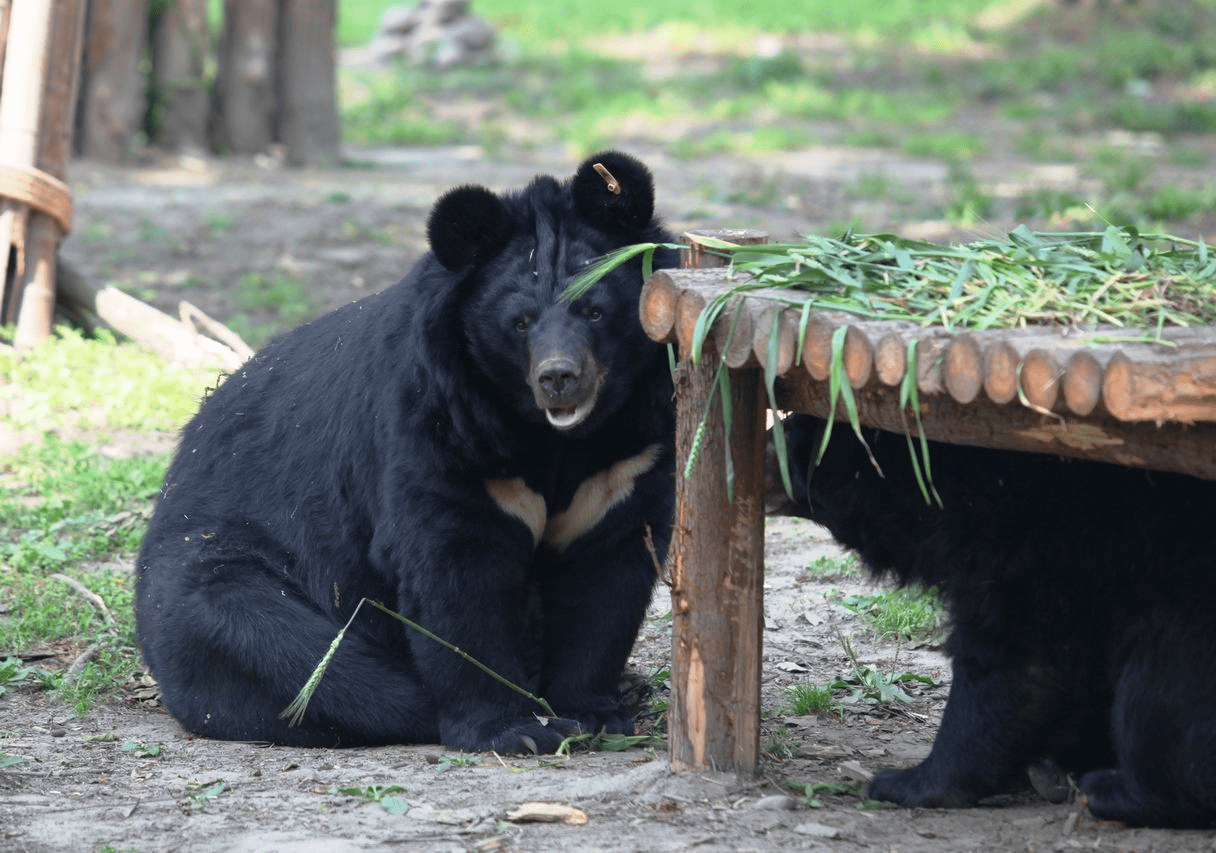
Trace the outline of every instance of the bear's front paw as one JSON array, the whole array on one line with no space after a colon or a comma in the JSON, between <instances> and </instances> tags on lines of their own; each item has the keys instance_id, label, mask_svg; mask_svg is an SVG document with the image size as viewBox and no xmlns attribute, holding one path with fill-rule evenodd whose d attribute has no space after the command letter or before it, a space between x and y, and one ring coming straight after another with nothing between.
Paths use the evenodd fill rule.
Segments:
<instances>
[{"instance_id":1,"label":"bear's front paw","mask_svg":"<svg viewBox=\"0 0 1216 853\"><path fill-rule=\"evenodd\" d=\"M477 722L471 721L452 721L440 724L440 740L444 746L469 751L491 751L509 754L534 753L554 753L565 738L584 732L578 720L554 717L532 717Z\"/></svg>"},{"instance_id":2,"label":"bear's front paw","mask_svg":"<svg viewBox=\"0 0 1216 853\"><path fill-rule=\"evenodd\" d=\"M975 794L958 785L944 784L930 776L922 765L908 770L885 770L877 774L869 785L868 794L872 799L895 803L907 807L960 807L972 805L978 798Z\"/></svg>"},{"instance_id":3,"label":"bear's front paw","mask_svg":"<svg viewBox=\"0 0 1216 853\"><path fill-rule=\"evenodd\" d=\"M633 735L636 729L633 715L619 709L612 712L597 711L593 712L582 712L562 710L563 716L577 721L583 732L594 734L616 734Z\"/></svg>"}]
</instances>

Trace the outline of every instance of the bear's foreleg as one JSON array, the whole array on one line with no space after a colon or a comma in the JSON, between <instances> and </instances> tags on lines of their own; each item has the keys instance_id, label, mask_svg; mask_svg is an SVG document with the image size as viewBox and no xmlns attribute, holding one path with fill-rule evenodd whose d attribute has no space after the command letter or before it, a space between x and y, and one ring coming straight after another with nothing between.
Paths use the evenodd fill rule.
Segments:
<instances>
[{"instance_id":1,"label":"bear's foreleg","mask_svg":"<svg viewBox=\"0 0 1216 853\"><path fill-rule=\"evenodd\" d=\"M541 591L544 620L544 654L539 689L560 715L577 720L585 731L630 734L634 732L633 712L620 706L619 683L652 594L656 578L655 562L646 544L644 530L636 530L636 535L601 550L593 540L554 561L552 569L541 576ZM659 542L659 547L665 552L666 542Z\"/></svg>"},{"instance_id":2,"label":"bear's foreleg","mask_svg":"<svg viewBox=\"0 0 1216 853\"><path fill-rule=\"evenodd\" d=\"M399 576L398 611L515 686L532 692L537 653L531 648L529 597L535 580L533 562L539 525L543 522L543 505L537 518L525 501L511 514L492 504L486 489L461 490L457 484L439 482L399 514L412 520L408 526L387 527L372 544L378 563ZM432 692L438 716L438 740L445 746L473 751L554 752L566 736L580 729L573 719L543 719L543 707L441 644L409 628L402 628L421 679Z\"/></svg>"}]
</instances>

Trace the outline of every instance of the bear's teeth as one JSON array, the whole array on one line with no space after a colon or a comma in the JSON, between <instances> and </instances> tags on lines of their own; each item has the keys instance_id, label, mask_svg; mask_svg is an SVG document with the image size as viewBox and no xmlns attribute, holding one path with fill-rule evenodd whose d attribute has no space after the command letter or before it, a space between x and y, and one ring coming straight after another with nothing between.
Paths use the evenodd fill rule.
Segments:
<instances>
[{"instance_id":1,"label":"bear's teeth","mask_svg":"<svg viewBox=\"0 0 1216 853\"><path fill-rule=\"evenodd\" d=\"M545 413L551 425L561 430L570 429L584 421L591 411L595 402L594 398L574 407L545 409Z\"/></svg>"}]
</instances>

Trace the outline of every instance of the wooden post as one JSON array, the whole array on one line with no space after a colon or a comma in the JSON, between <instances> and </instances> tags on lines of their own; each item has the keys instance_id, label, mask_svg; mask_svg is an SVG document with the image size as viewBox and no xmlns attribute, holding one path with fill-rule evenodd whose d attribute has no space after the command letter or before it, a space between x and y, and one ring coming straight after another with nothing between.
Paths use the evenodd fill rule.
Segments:
<instances>
[{"instance_id":1,"label":"wooden post","mask_svg":"<svg viewBox=\"0 0 1216 853\"><path fill-rule=\"evenodd\" d=\"M677 490L675 528L669 559L673 616L672 699L668 717L671 768L676 770L707 769L754 774L759 759L760 669L763 616L764 449L766 403L761 370L752 368L729 371L729 392L733 425L728 435L723 420L722 391L716 342L708 339L696 364L683 350L677 376ZM683 468L695 451L696 458L690 479L683 476ZM733 500L727 483L727 458L733 469ZM699 254L694 237L685 264ZM765 242L761 234L750 242Z\"/></svg>"}]
</instances>

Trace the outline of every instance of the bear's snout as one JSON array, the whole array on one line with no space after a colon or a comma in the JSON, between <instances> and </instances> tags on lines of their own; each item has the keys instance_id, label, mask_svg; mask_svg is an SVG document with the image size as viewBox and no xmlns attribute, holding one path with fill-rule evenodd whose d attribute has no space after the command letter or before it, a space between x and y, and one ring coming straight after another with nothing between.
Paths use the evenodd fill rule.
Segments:
<instances>
[{"instance_id":1,"label":"bear's snout","mask_svg":"<svg viewBox=\"0 0 1216 853\"><path fill-rule=\"evenodd\" d=\"M557 357L546 359L537 366L537 382L542 392L550 399L557 400L576 388L581 378L581 371L579 365L569 358Z\"/></svg>"},{"instance_id":2,"label":"bear's snout","mask_svg":"<svg viewBox=\"0 0 1216 853\"><path fill-rule=\"evenodd\" d=\"M579 316L558 308L542 315L529 334L530 367L527 379L537 407L543 410L550 425L560 430L569 430L583 423L593 411L603 379L604 369L594 354L589 336Z\"/></svg>"},{"instance_id":3,"label":"bear's snout","mask_svg":"<svg viewBox=\"0 0 1216 853\"><path fill-rule=\"evenodd\" d=\"M543 410L549 423L560 430L572 429L585 421L595 408L604 373L598 362L588 352L581 363L567 356L551 356L537 361L529 373L529 382L537 407Z\"/></svg>"}]
</instances>

